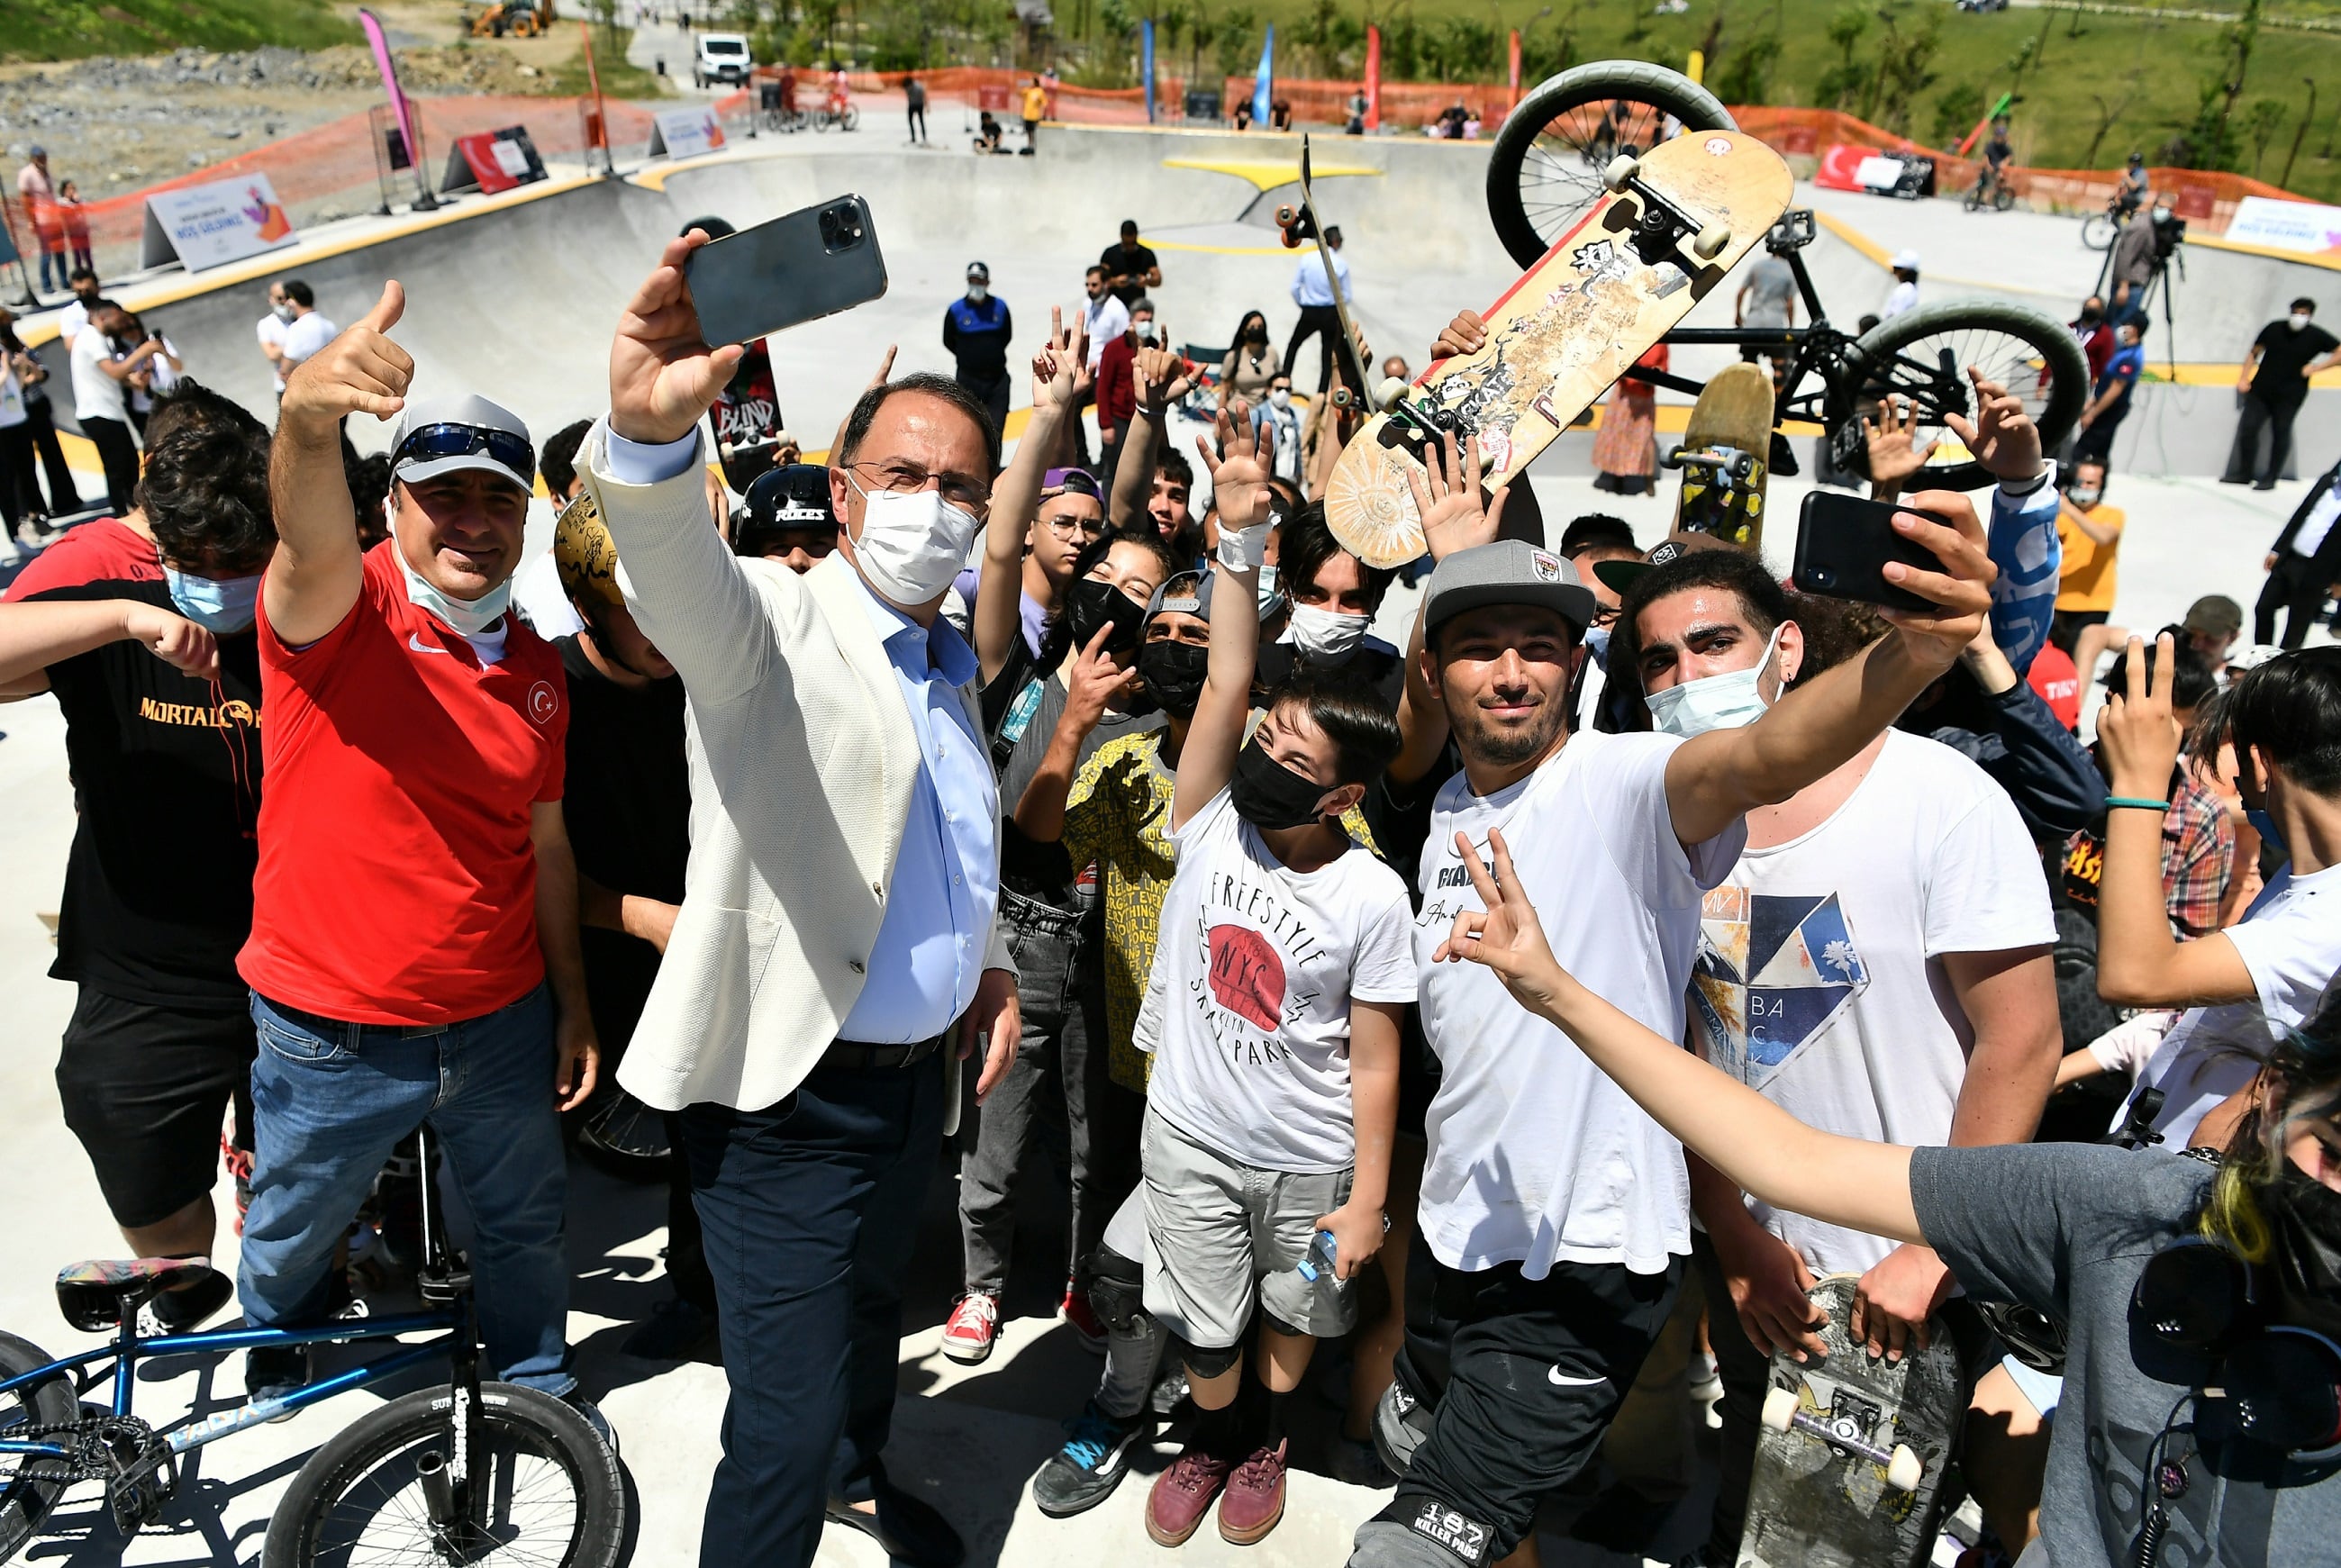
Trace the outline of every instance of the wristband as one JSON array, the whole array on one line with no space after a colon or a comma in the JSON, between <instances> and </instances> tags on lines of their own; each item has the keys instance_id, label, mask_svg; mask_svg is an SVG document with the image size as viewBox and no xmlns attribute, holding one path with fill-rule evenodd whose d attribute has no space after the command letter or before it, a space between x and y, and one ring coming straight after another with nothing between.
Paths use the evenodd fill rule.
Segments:
<instances>
[{"instance_id":1,"label":"wristband","mask_svg":"<svg viewBox=\"0 0 2341 1568\"><path fill-rule=\"evenodd\" d=\"M1220 532L1217 553L1220 563L1234 572L1257 571L1261 564L1271 524L1262 523L1250 529L1237 530L1223 527Z\"/></svg>"},{"instance_id":2,"label":"wristband","mask_svg":"<svg viewBox=\"0 0 2341 1568\"><path fill-rule=\"evenodd\" d=\"M2169 808L2168 800L2135 797L2107 795L2103 803L2109 809L2137 809L2162 811L2167 811Z\"/></svg>"}]
</instances>

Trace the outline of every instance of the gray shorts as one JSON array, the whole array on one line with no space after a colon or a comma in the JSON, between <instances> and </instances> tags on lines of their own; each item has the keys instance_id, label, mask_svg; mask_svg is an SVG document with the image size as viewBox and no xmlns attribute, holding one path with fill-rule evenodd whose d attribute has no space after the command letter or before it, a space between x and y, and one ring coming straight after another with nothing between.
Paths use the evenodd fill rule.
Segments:
<instances>
[{"instance_id":1,"label":"gray shorts","mask_svg":"<svg viewBox=\"0 0 2341 1568\"><path fill-rule=\"evenodd\" d=\"M1251 1316L1255 1288L1265 1311L1284 1326L1320 1338L1341 1335L1352 1328L1357 1315L1351 1290L1323 1291L1294 1272L1312 1240L1315 1221L1347 1202L1355 1172L1293 1174L1250 1166L1200 1145L1150 1108L1144 1125L1142 1192L1147 1225L1144 1299L1148 1312L1195 1349L1222 1349L1238 1345Z\"/></svg>"}]
</instances>

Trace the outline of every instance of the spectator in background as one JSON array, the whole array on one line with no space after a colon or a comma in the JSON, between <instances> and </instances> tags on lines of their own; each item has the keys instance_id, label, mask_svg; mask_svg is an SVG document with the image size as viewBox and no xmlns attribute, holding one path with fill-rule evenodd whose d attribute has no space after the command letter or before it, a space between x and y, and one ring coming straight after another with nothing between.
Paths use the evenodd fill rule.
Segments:
<instances>
[{"instance_id":1,"label":"spectator in background","mask_svg":"<svg viewBox=\"0 0 2341 1568\"><path fill-rule=\"evenodd\" d=\"M947 308L942 331L942 345L956 357L955 380L977 397L991 413L996 429L1004 429L1011 397L1011 380L1007 369L1007 349L1012 334L1012 320L1007 303L990 293L990 269L982 261L973 261L966 268L964 294Z\"/></svg>"},{"instance_id":2,"label":"spectator in background","mask_svg":"<svg viewBox=\"0 0 2341 1568\"><path fill-rule=\"evenodd\" d=\"M316 309L313 291L304 281L295 279L284 281L283 287L285 301L292 307L293 316L287 323L280 359L281 373L287 376L302 363L318 352L340 332L336 324Z\"/></svg>"},{"instance_id":3,"label":"spectator in background","mask_svg":"<svg viewBox=\"0 0 2341 1568\"><path fill-rule=\"evenodd\" d=\"M45 147L36 144L30 147L28 160L16 174L16 191L34 229L36 246L40 253L40 288L43 293L67 283L61 225L54 210L55 194L49 173L48 156Z\"/></svg>"},{"instance_id":4,"label":"spectator in background","mask_svg":"<svg viewBox=\"0 0 2341 1568\"><path fill-rule=\"evenodd\" d=\"M1021 94L1021 113L1027 138L1027 144L1023 152L1030 156L1036 151L1038 125L1047 114L1048 94L1037 74Z\"/></svg>"},{"instance_id":5,"label":"spectator in background","mask_svg":"<svg viewBox=\"0 0 2341 1568\"><path fill-rule=\"evenodd\" d=\"M928 144L926 121L927 88L916 76L910 76L903 81L910 144Z\"/></svg>"},{"instance_id":6,"label":"spectator in background","mask_svg":"<svg viewBox=\"0 0 2341 1568\"><path fill-rule=\"evenodd\" d=\"M1102 251L1100 264L1104 269L1108 287L1132 313L1150 289L1162 285L1162 276L1156 253L1140 242L1140 227L1135 220L1124 219L1120 227L1120 241Z\"/></svg>"},{"instance_id":7,"label":"spectator in background","mask_svg":"<svg viewBox=\"0 0 2341 1568\"><path fill-rule=\"evenodd\" d=\"M1879 313L1882 320L1890 320L1917 307L1918 303L1918 285L1921 260L1919 253L1914 249L1905 248L1893 257L1890 265L1896 282Z\"/></svg>"},{"instance_id":8,"label":"spectator in background","mask_svg":"<svg viewBox=\"0 0 2341 1568\"><path fill-rule=\"evenodd\" d=\"M1334 295L1320 253L1304 254L1297 263L1290 292L1292 299L1300 313L1284 353L1283 371L1291 376L1301 345L1313 336L1320 340L1320 392L1332 386L1336 341L1342 335ZM1325 228L1320 247L1321 256L1329 259L1340 289L1340 304L1348 305L1353 299L1350 266L1341 254L1343 243L1341 230L1336 225Z\"/></svg>"},{"instance_id":9,"label":"spectator in background","mask_svg":"<svg viewBox=\"0 0 2341 1568\"><path fill-rule=\"evenodd\" d=\"M2254 610L2256 644L2275 641L2275 618L2279 608L2287 611L2281 647L2298 650L2325 601L2341 583L2341 461L2318 480L2285 525L2263 562L2267 577Z\"/></svg>"},{"instance_id":10,"label":"spectator in background","mask_svg":"<svg viewBox=\"0 0 2341 1568\"><path fill-rule=\"evenodd\" d=\"M1130 308L1128 329L1104 345L1097 363L1095 394L1101 445L1097 477L1110 491L1124 439L1136 409L1135 357L1140 350L1155 344L1154 307L1143 297Z\"/></svg>"},{"instance_id":11,"label":"spectator in background","mask_svg":"<svg viewBox=\"0 0 2341 1568\"><path fill-rule=\"evenodd\" d=\"M2272 490L2291 454L2293 422L2309 390L2310 377L2341 362L2341 339L2314 323L2315 301L2304 296L2292 302L2286 318L2267 323L2256 337L2239 373L2237 391L2242 395L2236 450L2243 470L2222 475L2225 482L2252 481L2257 490ZM2259 435L2264 426L2268 431L2268 455L2265 469L2256 469Z\"/></svg>"},{"instance_id":12,"label":"spectator in background","mask_svg":"<svg viewBox=\"0 0 2341 1568\"><path fill-rule=\"evenodd\" d=\"M1362 136L1365 133L1365 120L1369 106L1367 95L1360 90L1351 95L1347 104L1347 117L1345 124L1345 134Z\"/></svg>"},{"instance_id":13,"label":"spectator in background","mask_svg":"<svg viewBox=\"0 0 2341 1568\"><path fill-rule=\"evenodd\" d=\"M1280 372L1271 381L1265 399L1251 407L1250 420L1255 435L1263 425L1273 426L1275 442L1270 477L1282 479L1305 491L1301 484L1301 433L1300 414L1293 407L1290 377Z\"/></svg>"},{"instance_id":14,"label":"spectator in background","mask_svg":"<svg viewBox=\"0 0 2341 1568\"><path fill-rule=\"evenodd\" d=\"M287 328L296 316L286 293L284 280L271 281L267 292L269 311L257 322L255 331L260 351L271 366L274 390L280 401L284 390L284 347Z\"/></svg>"},{"instance_id":15,"label":"spectator in background","mask_svg":"<svg viewBox=\"0 0 2341 1568\"><path fill-rule=\"evenodd\" d=\"M1084 276L1085 300L1082 309L1082 332L1088 344L1087 363L1092 373L1097 370L1106 344L1128 331L1131 312L1107 286L1107 270L1101 265L1092 265Z\"/></svg>"},{"instance_id":16,"label":"spectator in background","mask_svg":"<svg viewBox=\"0 0 2341 1568\"><path fill-rule=\"evenodd\" d=\"M2216 684L2224 689L2235 676L2228 664L2228 655L2244 627L2242 607L2235 600L2224 595L2207 595L2197 599L2187 610L2182 629L2191 647L2204 660ZM2341 477L2341 466L2329 477Z\"/></svg>"},{"instance_id":17,"label":"spectator in background","mask_svg":"<svg viewBox=\"0 0 2341 1568\"><path fill-rule=\"evenodd\" d=\"M2135 388L2146 364L2142 341L2147 323L2142 316L2123 322L2118 331L2118 345L2094 383L2092 399L2080 415L2074 451L2076 462L2093 461L2109 468L2110 451L2120 423L2127 418L2135 399Z\"/></svg>"},{"instance_id":18,"label":"spectator in background","mask_svg":"<svg viewBox=\"0 0 2341 1568\"><path fill-rule=\"evenodd\" d=\"M2079 676L2093 679L2097 657L2110 642L2125 635L2106 626L2116 598L2116 558L2126 520L2123 511L2101 504L2107 475L2102 461L2086 460L2076 462L2067 482L2057 519L2062 561L2050 639L2070 655Z\"/></svg>"},{"instance_id":19,"label":"spectator in background","mask_svg":"<svg viewBox=\"0 0 2341 1568\"><path fill-rule=\"evenodd\" d=\"M88 308L86 323L76 334L69 355L77 422L96 448L107 484L109 509L118 517L129 511L139 474L139 453L132 431L127 402L128 381L161 351L154 339L120 359L114 358L109 339L126 330L128 316L115 302L100 298Z\"/></svg>"},{"instance_id":20,"label":"spectator in background","mask_svg":"<svg viewBox=\"0 0 2341 1568\"><path fill-rule=\"evenodd\" d=\"M82 502L58 441L45 385L49 373L15 332L15 314L0 307L0 513L13 540L30 549L41 549L49 540L43 524L48 517L79 511ZM45 505L35 474L36 467L45 475L50 499ZM12 407L22 418L6 417Z\"/></svg>"},{"instance_id":21,"label":"spectator in background","mask_svg":"<svg viewBox=\"0 0 2341 1568\"><path fill-rule=\"evenodd\" d=\"M1003 132L995 115L989 108L981 110L975 147L979 152L994 154L1003 154L1006 150L1001 144Z\"/></svg>"},{"instance_id":22,"label":"spectator in background","mask_svg":"<svg viewBox=\"0 0 2341 1568\"><path fill-rule=\"evenodd\" d=\"M1381 368L1384 378L1395 378L1402 382L1410 382L1411 378L1407 362L1402 355L1394 353L1386 357Z\"/></svg>"},{"instance_id":23,"label":"spectator in background","mask_svg":"<svg viewBox=\"0 0 2341 1568\"><path fill-rule=\"evenodd\" d=\"M1270 130L1290 133L1292 128L1292 112L1290 101L1280 99L1272 102L1270 109Z\"/></svg>"},{"instance_id":24,"label":"spectator in background","mask_svg":"<svg viewBox=\"0 0 2341 1568\"><path fill-rule=\"evenodd\" d=\"M1795 323L1798 293L1793 271L1782 257L1767 253L1748 267L1734 302L1735 323L1742 327L1768 330L1791 328ZM1778 361L1780 353L1749 345L1741 348L1741 359L1751 362L1762 352Z\"/></svg>"},{"instance_id":25,"label":"spectator in background","mask_svg":"<svg viewBox=\"0 0 2341 1568\"><path fill-rule=\"evenodd\" d=\"M1238 133L1247 132L1251 128L1253 122L1250 100L1247 97L1238 97L1231 118L1231 129Z\"/></svg>"},{"instance_id":26,"label":"spectator in background","mask_svg":"<svg viewBox=\"0 0 2341 1568\"><path fill-rule=\"evenodd\" d=\"M75 268L68 281L74 297L59 313L56 322L60 342L69 350L83 327L88 322L91 311L102 293L97 276L92 268ZM64 270L61 260L59 270Z\"/></svg>"},{"instance_id":27,"label":"spectator in background","mask_svg":"<svg viewBox=\"0 0 2341 1568\"><path fill-rule=\"evenodd\" d=\"M1618 380L1603 410L1592 453L1596 490L1624 495L1654 494L1657 455L1655 442L1655 385L1629 374ZM1662 342L1644 352L1635 362L1634 369L1665 372L1669 366L1669 350Z\"/></svg>"},{"instance_id":28,"label":"spectator in background","mask_svg":"<svg viewBox=\"0 0 2341 1568\"><path fill-rule=\"evenodd\" d=\"M166 397L180 384L184 365L174 346L162 332L148 333L136 313L125 312L125 328L121 335L110 341L115 358L125 358L150 342L156 346L144 365L129 378L126 405L131 422L144 439L148 418L158 398Z\"/></svg>"},{"instance_id":29,"label":"spectator in background","mask_svg":"<svg viewBox=\"0 0 2341 1568\"><path fill-rule=\"evenodd\" d=\"M2117 345L2116 331L2106 318L2104 300L2093 293L2085 300L2076 319L2068 323L2083 351L2093 385Z\"/></svg>"},{"instance_id":30,"label":"spectator in background","mask_svg":"<svg viewBox=\"0 0 2341 1568\"><path fill-rule=\"evenodd\" d=\"M2124 225L2112 249L2108 268L2114 289L2109 318L2117 327L2130 320L2144 320L2151 284L2183 230L2175 212L2175 194L2166 191L2156 201L2147 223L2133 220Z\"/></svg>"},{"instance_id":31,"label":"spectator in background","mask_svg":"<svg viewBox=\"0 0 2341 1568\"><path fill-rule=\"evenodd\" d=\"M60 184L57 198L58 214L65 245L74 267L94 270L86 211L75 181L68 179Z\"/></svg>"},{"instance_id":32,"label":"spectator in background","mask_svg":"<svg viewBox=\"0 0 2341 1568\"><path fill-rule=\"evenodd\" d=\"M1258 405L1282 373L1272 348L1264 313L1250 310L1243 317L1234 339L1220 367L1219 406L1224 410L1232 399L1240 399L1249 405Z\"/></svg>"}]
</instances>

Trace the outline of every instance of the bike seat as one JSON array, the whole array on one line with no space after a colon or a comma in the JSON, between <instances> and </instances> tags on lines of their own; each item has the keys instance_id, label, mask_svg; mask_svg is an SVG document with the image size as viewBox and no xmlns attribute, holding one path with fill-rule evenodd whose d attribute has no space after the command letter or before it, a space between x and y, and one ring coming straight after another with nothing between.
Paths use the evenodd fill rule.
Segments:
<instances>
[{"instance_id":1,"label":"bike seat","mask_svg":"<svg viewBox=\"0 0 2341 1568\"><path fill-rule=\"evenodd\" d=\"M55 1284L61 1312L73 1327L86 1332L104 1332L116 1327L124 1315L162 1292L191 1286L220 1275L207 1258L156 1257L122 1260L85 1260L61 1268Z\"/></svg>"}]
</instances>

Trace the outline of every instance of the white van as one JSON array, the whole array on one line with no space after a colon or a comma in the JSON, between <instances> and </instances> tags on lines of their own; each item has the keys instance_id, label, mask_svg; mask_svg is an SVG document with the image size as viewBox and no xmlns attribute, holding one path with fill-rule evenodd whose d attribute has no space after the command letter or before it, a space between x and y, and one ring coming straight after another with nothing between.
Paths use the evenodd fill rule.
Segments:
<instances>
[{"instance_id":1,"label":"white van","mask_svg":"<svg viewBox=\"0 0 2341 1568\"><path fill-rule=\"evenodd\" d=\"M702 89L714 84L745 84L750 76L752 61L747 36L738 34L703 33L697 35L697 50L694 65L694 84Z\"/></svg>"}]
</instances>

